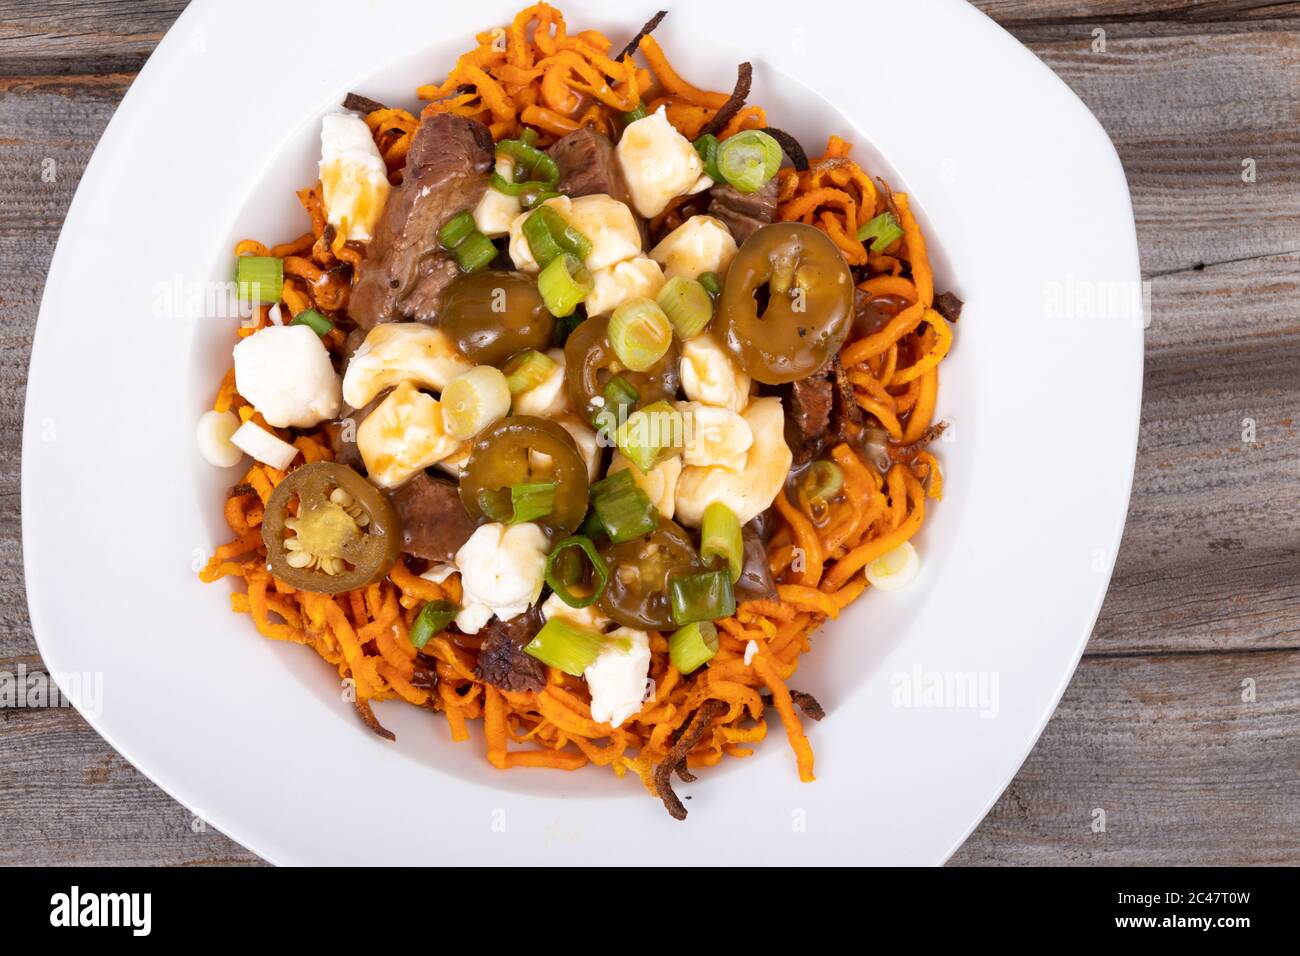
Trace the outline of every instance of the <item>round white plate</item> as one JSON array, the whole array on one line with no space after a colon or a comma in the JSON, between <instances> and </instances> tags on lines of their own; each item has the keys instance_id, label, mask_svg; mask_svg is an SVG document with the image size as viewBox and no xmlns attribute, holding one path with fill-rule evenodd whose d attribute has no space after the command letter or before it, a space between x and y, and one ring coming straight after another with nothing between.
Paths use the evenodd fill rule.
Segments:
<instances>
[{"instance_id":1,"label":"round white plate","mask_svg":"<svg viewBox=\"0 0 1300 956\"><path fill-rule=\"evenodd\" d=\"M962 2L857 3L847 24L844 4L802 2L797 21L778 3L677 5L657 34L677 67L696 83L729 90L737 61L754 61L754 101L816 154L831 131L849 138L863 164L913 196L930 240L938 286L968 301L941 382L940 413L954 424L940 450L948 491L926 517L920 577L904 592L869 594L819 637L793 683L819 696L829 717L810 727L818 782L801 784L779 725L753 756L704 773L688 787L690 819L676 823L638 783L591 767L577 773L490 769L478 743L450 744L445 721L404 705L380 705L380 719L399 734L396 746L373 737L341 699L336 674L308 651L263 640L246 617L230 614L227 585L201 586L194 570L227 535L218 508L232 476L203 465L194 448L193 427L229 361L231 321L187 315L184 293L229 278L235 239L288 240L306 227L292 191L314 180L319 119L349 90L412 106L416 85L440 79L477 31L514 15L512 4L430 4L425 0L193 3L169 32L123 101L82 180L53 260L33 347L23 451L23 536L31 617L43 658L95 728L145 774L216 827L277 863L940 863L961 843L1017 771L1069 680L1103 599L1125 516L1136 443L1142 367L1141 288L1135 232L1124 174L1103 129L1060 80L992 22ZM621 43L651 11L645 4L564 2L573 28L597 27Z\"/></svg>"}]
</instances>

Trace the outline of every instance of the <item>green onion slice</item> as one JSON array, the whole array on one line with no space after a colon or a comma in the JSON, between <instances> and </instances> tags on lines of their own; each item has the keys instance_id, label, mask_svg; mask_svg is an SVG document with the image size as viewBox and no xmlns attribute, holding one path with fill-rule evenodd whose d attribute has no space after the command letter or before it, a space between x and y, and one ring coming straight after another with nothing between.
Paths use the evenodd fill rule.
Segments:
<instances>
[{"instance_id":1,"label":"green onion slice","mask_svg":"<svg viewBox=\"0 0 1300 956\"><path fill-rule=\"evenodd\" d=\"M600 524L612 543L617 544L637 538L653 532L658 527L658 511L644 491L637 486L630 471L625 469L592 484L590 491L593 510Z\"/></svg>"},{"instance_id":2,"label":"green onion slice","mask_svg":"<svg viewBox=\"0 0 1300 956\"><path fill-rule=\"evenodd\" d=\"M554 508L556 488L556 482L538 482L520 484L510 487L510 494L512 514L509 523L516 524L534 520L551 514Z\"/></svg>"},{"instance_id":3,"label":"green onion slice","mask_svg":"<svg viewBox=\"0 0 1300 956\"><path fill-rule=\"evenodd\" d=\"M682 626L669 637L669 651L671 664L683 675L690 674L715 656L720 648L716 626L710 621L698 621Z\"/></svg>"},{"instance_id":4,"label":"green onion slice","mask_svg":"<svg viewBox=\"0 0 1300 956\"><path fill-rule=\"evenodd\" d=\"M715 501L707 506L702 517L700 555L710 567L717 567L716 561L721 560L727 565L733 585L739 580L743 566L743 552L742 529L736 515L723 503Z\"/></svg>"},{"instance_id":5,"label":"green onion slice","mask_svg":"<svg viewBox=\"0 0 1300 956\"><path fill-rule=\"evenodd\" d=\"M776 174L782 161L782 152L778 143L770 135L759 130L746 130L732 136L718 145L717 166L723 180L738 190L745 193L755 192Z\"/></svg>"},{"instance_id":6,"label":"green onion slice","mask_svg":"<svg viewBox=\"0 0 1300 956\"><path fill-rule=\"evenodd\" d=\"M553 189L559 178L558 166L552 157L529 141L521 140L504 140L496 144L496 155L509 157L515 164L513 183L494 173L492 181L493 187L510 195L518 195L530 188L540 188ZM499 178L508 188L498 185Z\"/></svg>"},{"instance_id":7,"label":"green onion slice","mask_svg":"<svg viewBox=\"0 0 1300 956\"><path fill-rule=\"evenodd\" d=\"M711 297L716 298L721 292L721 284L719 278L715 272L709 271L699 274L698 281Z\"/></svg>"},{"instance_id":8,"label":"green onion slice","mask_svg":"<svg viewBox=\"0 0 1300 956\"><path fill-rule=\"evenodd\" d=\"M525 653L572 676L580 676L596 659L600 652L603 642L602 636L595 632L577 627L558 616L549 620L524 648Z\"/></svg>"},{"instance_id":9,"label":"green onion slice","mask_svg":"<svg viewBox=\"0 0 1300 956\"><path fill-rule=\"evenodd\" d=\"M695 574L670 576L669 591L673 622L679 626L700 621L711 621L732 616L736 607L731 578L728 571L721 570Z\"/></svg>"},{"instance_id":10,"label":"green onion slice","mask_svg":"<svg viewBox=\"0 0 1300 956\"><path fill-rule=\"evenodd\" d=\"M471 235L477 231L473 217L469 212L463 212L448 220L439 230L438 235L440 243L448 250L454 250Z\"/></svg>"},{"instance_id":11,"label":"green onion slice","mask_svg":"<svg viewBox=\"0 0 1300 956\"><path fill-rule=\"evenodd\" d=\"M802 480L802 490L808 501L828 500L840 491L843 485L843 473L837 464L828 460L816 460L809 466Z\"/></svg>"},{"instance_id":12,"label":"green onion slice","mask_svg":"<svg viewBox=\"0 0 1300 956\"><path fill-rule=\"evenodd\" d=\"M411 643L420 650L425 646L430 638L446 629L459 612L460 608L455 603L444 600L434 600L424 604L411 626L409 636Z\"/></svg>"},{"instance_id":13,"label":"green onion slice","mask_svg":"<svg viewBox=\"0 0 1300 956\"><path fill-rule=\"evenodd\" d=\"M278 303L281 298L283 283L283 260L272 256L242 256L237 258L237 283L240 302L271 304Z\"/></svg>"},{"instance_id":14,"label":"green onion slice","mask_svg":"<svg viewBox=\"0 0 1300 956\"><path fill-rule=\"evenodd\" d=\"M665 314L680 339L687 340L699 335L709 323L713 315L713 300L702 283L684 276L676 276L668 281L661 289L657 297L657 303Z\"/></svg>"},{"instance_id":15,"label":"green onion slice","mask_svg":"<svg viewBox=\"0 0 1300 956\"><path fill-rule=\"evenodd\" d=\"M716 182L724 181L717 163L717 159L720 143L714 134L709 133L699 137L693 144L704 165L704 173Z\"/></svg>"},{"instance_id":16,"label":"green onion slice","mask_svg":"<svg viewBox=\"0 0 1300 956\"><path fill-rule=\"evenodd\" d=\"M857 232L856 238L865 243L869 243L873 252L881 253L905 234L895 216L890 212L884 212L864 224Z\"/></svg>"},{"instance_id":17,"label":"green onion slice","mask_svg":"<svg viewBox=\"0 0 1300 956\"><path fill-rule=\"evenodd\" d=\"M673 328L664 312L656 302L644 297L635 297L620 304L610 317L607 330L608 339L620 362L632 371L643 372L648 370L663 358L672 343Z\"/></svg>"},{"instance_id":18,"label":"green onion slice","mask_svg":"<svg viewBox=\"0 0 1300 956\"><path fill-rule=\"evenodd\" d=\"M631 408L638 402L640 397L638 392L623 376L616 376L607 383L603 391L603 396L606 402L606 408Z\"/></svg>"},{"instance_id":19,"label":"green onion slice","mask_svg":"<svg viewBox=\"0 0 1300 956\"><path fill-rule=\"evenodd\" d=\"M644 473L650 471L673 451L682 447L684 443L684 421L681 412L665 400L660 400L635 411L618 427L614 435L615 444L623 454Z\"/></svg>"},{"instance_id":20,"label":"green onion slice","mask_svg":"<svg viewBox=\"0 0 1300 956\"><path fill-rule=\"evenodd\" d=\"M521 204L524 209L533 209L540 206L549 199L560 197L562 193L552 190L542 190L535 193L526 193L521 199Z\"/></svg>"},{"instance_id":21,"label":"green onion slice","mask_svg":"<svg viewBox=\"0 0 1300 956\"><path fill-rule=\"evenodd\" d=\"M452 254L456 259L462 272L471 273L478 271L488 266L497 256L497 249L490 239L476 230L466 238L453 250Z\"/></svg>"},{"instance_id":22,"label":"green onion slice","mask_svg":"<svg viewBox=\"0 0 1300 956\"><path fill-rule=\"evenodd\" d=\"M512 396L531 390L541 384L552 374L558 363L548 355L536 350L525 350L510 358L502 369Z\"/></svg>"},{"instance_id":23,"label":"green onion slice","mask_svg":"<svg viewBox=\"0 0 1300 956\"><path fill-rule=\"evenodd\" d=\"M538 287L546 307L554 316L562 318L573 313L576 307L591 292L593 281L591 275L578 259L569 255L560 255L543 268L538 278Z\"/></svg>"},{"instance_id":24,"label":"green onion slice","mask_svg":"<svg viewBox=\"0 0 1300 956\"><path fill-rule=\"evenodd\" d=\"M541 205L524 221L522 229L534 258L543 269L559 256L567 253L583 263L591 251L593 245L588 238L569 224L552 206Z\"/></svg>"},{"instance_id":25,"label":"green onion slice","mask_svg":"<svg viewBox=\"0 0 1300 956\"><path fill-rule=\"evenodd\" d=\"M313 309L307 309L295 316L289 324L294 325L304 325L310 328L320 336L325 336L334 328L333 323L325 316Z\"/></svg>"},{"instance_id":26,"label":"green onion slice","mask_svg":"<svg viewBox=\"0 0 1300 956\"><path fill-rule=\"evenodd\" d=\"M547 559L545 574L546 583L565 604L573 608L585 608L594 603L602 594L608 581L609 571L606 563L597 552L592 539L581 535L574 535L559 542L553 549ZM588 576L580 565L570 565L566 559L578 557L573 548L585 556L591 569L592 592L586 595L577 595L570 590L570 586L584 580Z\"/></svg>"},{"instance_id":27,"label":"green onion slice","mask_svg":"<svg viewBox=\"0 0 1300 956\"><path fill-rule=\"evenodd\" d=\"M622 114L622 120L626 126L649 115L646 107L644 103L640 103L632 110Z\"/></svg>"}]
</instances>

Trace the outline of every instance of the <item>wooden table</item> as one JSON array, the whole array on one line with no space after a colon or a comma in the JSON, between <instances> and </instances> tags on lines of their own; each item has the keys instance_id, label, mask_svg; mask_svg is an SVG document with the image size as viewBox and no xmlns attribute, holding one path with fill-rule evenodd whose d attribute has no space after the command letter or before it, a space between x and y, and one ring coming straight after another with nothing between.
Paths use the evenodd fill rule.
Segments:
<instances>
[{"instance_id":1,"label":"wooden table","mask_svg":"<svg viewBox=\"0 0 1300 956\"><path fill-rule=\"evenodd\" d=\"M1152 304L1140 446L1128 524L1108 598L1081 665L1052 721L1014 781L953 861L962 864L1157 864L1300 863L1300 281L1300 2L1237 0L981 0L976 4L1028 45L1084 99L1113 137L1129 177ZM0 363L0 669L39 668L24 597L19 514L20 435L29 350L46 271L65 211L100 133L144 60L185 4L176 0L0 0ZM195 832L189 813L127 764L70 709L0 711L0 863L257 863L257 857L210 829ZM1107 810L1106 833L1092 830L1094 808ZM1254 682L1254 701L1242 700L1247 681Z\"/></svg>"}]
</instances>

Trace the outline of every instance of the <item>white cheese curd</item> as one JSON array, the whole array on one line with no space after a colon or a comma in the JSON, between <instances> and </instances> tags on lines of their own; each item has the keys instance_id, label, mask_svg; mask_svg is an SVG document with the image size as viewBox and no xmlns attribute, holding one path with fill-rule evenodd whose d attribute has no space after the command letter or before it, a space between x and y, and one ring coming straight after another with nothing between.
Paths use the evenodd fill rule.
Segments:
<instances>
[{"instance_id":1,"label":"white cheese curd","mask_svg":"<svg viewBox=\"0 0 1300 956\"><path fill-rule=\"evenodd\" d=\"M233 350L237 391L274 427L310 427L338 415L341 403L339 380L320 336L306 325L265 327L239 342Z\"/></svg>"},{"instance_id":2,"label":"white cheese curd","mask_svg":"<svg viewBox=\"0 0 1300 956\"><path fill-rule=\"evenodd\" d=\"M210 464L219 468L227 468L239 464L245 453L230 440L241 425L241 421L235 413L230 411L222 412L210 410L200 416L196 428L196 439L200 455Z\"/></svg>"},{"instance_id":3,"label":"white cheese curd","mask_svg":"<svg viewBox=\"0 0 1300 956\"><path fill-rule=\"evenodd\" d=\"M865 571L865 577L872 586L880 590L890 591L900 589L911 583L917 575L920 565L919 556L914 546L909 542L904 542L867 564Z\"/></svg>"},{"instance_id":4,"label":"white cheese curd","mask_svg":"<svg viewBox=\"0 0 1300 956\"><path fill-rule=\"evenodd\" d=\"M640 711L645 700L651 655L648 634L642 631L621 627L607 635L597 659L585 669L584 674L591 697L591 718L598 723L607 723L616 728Z\"/></svg>"},{"instance_id":5,"label":"white cheese curd","mask_svg":"<svg viewBox=\"0 0 1300 956\"><path fill-rule=\"evenodd\" d=\"M418 322L383 323L372 329L350 360L343 379L343 399L354 408L362 408L383 390L405 381L440 392L452 378L473 368L473 364L460 353L454 342L446 332Z\"/></svg>"},{"instance_id":6,"label":"white cheese curd","mask_svg":"<svg viewBox=\"0 0 1300 956\"><path fill-rule=\"evenodd\" d=\"M287 470L298 453L298 449L250 420L239 427L230 437L231 443L258 461L282 471Z\"/></svg>"},{"instance_id":7,"label":"white cheese curd","mask_svg":"<svg viewBox=\"0 0 1300 956\"><path fill-rule=\"evenodd\" d=\"M715 466L706 467L688 466L683 468L676 487L676 521L689 527L700 527L705 508L717 500L729 507L743 526L771 505L783 485L793 459L784 437L784 418L780 398L763 397L754 400L742 413L751 430L753 440L741 471Z\"/></svg>"},{"instance_id":8,"label":"white cheese curd","mask_svg":"<svg viewBox=\"0 0 1300 956\"><path fill-rule=\"evenodd\" d=\"M681 343L680 373L683 391L690 400L743 412L749 403L752 381L749 375L741 370L726 349L707 333Z\"/></svg>"},{"instance_id":9,"label":"white cheese curd","mask_svg":"<svg viewBox=\"0 0 1300 956\"><path fill-rule=\"evenodd\" d=\"M659 264L649 257L640 255L592 272L593 288L583 302L588 316L599 316L610 313L626 300L638 297L655 298L665 282L664 274Z\"/></svg>"},{"instance_id":10,"label":"white cheese curd","mask_svg":"<svg viewBox=\"0 0 1300 956\"><path fill-rule=\"evenodd\" d=\"M593 247L583 263L591 271L602 269L642 253L642 238L632 211L623 203L605 194L593 194L572 199L562 196L549 199L542 204L552 207L565 221L589 240ZM539 272L539 267L523 231L523 223L532 213L531 209L520 214L510 224L509 253L516 268L525 272Z\"/></svg>"},{"instance_id":11,"label":"white cheese curd","mask_svg":"<svg viewBox=\"0 0 1300 956\"><path fill-rule=\"evenodd\" d=\"M644 492L664 518L670 519L674 518L676 488L682 469L682 460L680 456L674 455L659 463L648 472L643 472L620 452L615 450L607 473L611 475L623 470L630 470L635 484Z\"/></svg>"},{"instance_id":12,"label":"white cheese curd","mask_svg":"<svg viewBox=\"0 0 1300 956\"><path fill-rule=\"evenodd\" d=\"M477 229L486 236L493 238L508 234L513 221L521 212L521 197L505 194L489 186L473 212L474 221ZM514 166L514 162L508 157L502 156L496 159L495 171L508 181L512 181Z\"/></svg>"},{"instance_id":13,"label":"white cheese curd","mask_svg":"<svg viewBox=\"0 0 1300 956\"><path fill-rule=\"evenodd\" d=\"M477 528L455 556L456 567L460 570L463 595L462 610L456 619L457 626L466 633L475 634L494 614L501 620L506 621L526 612L539 596L543 586L548 544L546 536L535 523L527 522L511 526L491 522Z\"/></svg>"},{"instance_id":14,"label":"white cheese curd","mask_svg":"<svg viewBox=\"0 0 1300 956\"><path fill-rule=\"evenodd\" d=\"M528 415L549 418L571 409L571 405L565 379L565 355L563 349L551 349L546 354L557 364L544 379L537 385L514 396L512 400L513 413L517 415Z\"/></svg>"},{"instance_id":15,"label":"white cheese curd","mask_svg":"<svg viewBox=\"0 0 1300 956\"><path fill-rule=\"evenodd\" d=\"M610 620L602 614L595 603L584 608L573 608L564 603L554 592L541 605L542 616L548 621L554 618L558 618L577 627L600 633L610 624Z\"/></svg>"},{"instance_id":16,"label":"white cheese curd","mask_svg":"<svg viewBox=\"0 0 1300 956\"><path fill-rule=\"evenodd\" d=\"M713 184L703 173L703 163L693 144L674 128L668 120L665 108L661 107L657 111L628 125L619 140L615 152L637 212L648 219L662 212L672 198L708 188Z\"/></svg>"},{"instance_id":17,"label":"white cheese curd","mask_svg":"<svg viewBox=\"0 0 1300 956\"><path fill-rule=\"evenodd\" d=\"M372 482L382 488L394 488L424 469L455 452L461 443L446 434L440 404L436 399L418 390L409 382L402 382L365 419L357 429L357 447Z\"/></svg>"},{"instance_id":18,"label":"white cheese curd","mask_svg":"<svg viewBox=\"0 0 1300 956\"><path fill-rule=\"evenodd\" d=\"M728 228L718 219L703 214L691 217L662 239L649 253L650 257L661 264L666 281L681 275L693 279L705 272L714 272L721 280L735 256L738 247Z\"/></svg>"},{"instance_id":19,"label":"white cheese curd","mask_svg":"<svg viewBox=\"0 0 1300 956\"><path fill-rule=\"evenodd\" d=\"M328 221L347 241L369 242L391 190L387 170L369 129L360 117L350 113L324 115L322 122L321 141L322 148L319 172Z\"/></svg>"},{"instance_id":20,"label":"white cheese curd","mask_svg":"<svg viewBox=\"0 0 1300 956\"><path fill-rule=\"evenodd\" d=\"M457 569L454 565L442 564L433 565L420 575L421 578L427 580L440 584L444 583L453 573L457 573Z\"/></svg>"},{"instance_id":21,"label":"white cheese curd","mask_svg":"<svg viewBox=\"0 0 1300 956\"><path fill-rule=\"evenodd\" d=\"M472 451L473 444L472 440L467 440L460 443L453 452L446 457L434 463L434 467L458 479Z\"/></svg>"},{"instance_id":22,"label":"white cheese curd","mask_svg":"<svg viewBox=\"0 0 1300 956\"><path fill-rule=\"evenodd\" d=\"M697 402L684 402L677 405L683 416L685 441L682 458L684 464L690 466L717 466L739 471L745 467L747 453L753 442L752 430L745 418L732 409L707 405Z\"/></svg>"},{"instance_id":23,"label":"white cheese curd","mask_svg":"<svg viewBox=\"0 0 1300 956\"><path fill-rule=\"evenodd\" d=\"M594 482L599 476L601 456L601 448L596 432L585 424L575 414L565 413L552 418L572 436L581 456L587 465L589 480Z\"/></svg>"}]
</instances>

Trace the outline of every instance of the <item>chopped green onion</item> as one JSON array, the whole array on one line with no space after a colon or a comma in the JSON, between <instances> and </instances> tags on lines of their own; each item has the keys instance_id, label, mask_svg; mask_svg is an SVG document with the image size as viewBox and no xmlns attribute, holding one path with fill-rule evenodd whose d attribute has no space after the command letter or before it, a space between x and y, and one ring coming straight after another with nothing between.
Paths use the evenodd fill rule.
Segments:
<instances>
[{"instance_id":1,"label":"chopped green onion","mask_svg":"<svg viewBox=\"0 0 1300 956\"><path fill-rule=\"evenodd\" d=\"M669 637L669 647L670 661L680 674L688 675L712 659L720 649L716 626L710 621L698 621L682 626Z\"/></svg>"},{"instance_id":2,"label":"chopped green onion","mask_svg":"<svg viewBox=\"0 0 1300 956\"><path fill-rule=\"evenodd\" d=\"M717 167L723 179L737 190L746 193L755 192L776 174L782 161L781 147L770 135L760 130L745 130L730 137L718 146Z\"/></svg>"},{"instance_id":3,"label":"chopped green onion","mask_svg":"<svg viewBox=\"0 0 1300 956\"><path fill-rule=\"evenodd\" d=\"M618 428L614 436L615 443L624 456L644 473L649 472L673 451L682 447L684 443L684 421L681 412L664 399L632 412Z\"/></svg>"},{"instance_id":4,"label":"chopped green onion","mask_svg":"<svg viewBox=\"0 0 1300 956\"><path fill-rule=\"evenodd\" d=\"M295 316L289 324L294 325L304 325L310 328L320 336L325 336L334 328L333 323L325 316L313 309L307 309Z\"/></svg>"},{"instance_id":5,"label":"chopped green onion","mask_svg":"<svg viewBox=\"0 0 1300 956\"><path fill-rule=\"evenodd\" d=\"M743 543L741 526L734 512L723 503L715 501L707 506L702 517L700 555L710 567L716 567L715 559L721 559L728 567L732 584L739 580L743 566Z\"/></svg>"},{"instance_id":6,"label":"chopped green onion","mask_svg":"<svg viewBox=\"0 0 1300 956\"><path fill-rule=\"evenodd\" d=\"M704 174L716 182L724 181L717 165L717 158L720 144L716 136L712 134L703 134L693 144L704 165Z\"/></svg>"},{"instance_id":7,"label":"chopped green onion","mask_svg":"<svg viewBox=\"0 0 1300 956\"><path fill-rule=\"evenodd\" d=\"M542 190L538 192L525 194L521 199L521 204L524 209L533 209L541 205L549 199L558 197L562 195L561 193L553 190Z\"/></svg>"},{"instance_id":8,"label":"chopped green onion","mask_svg":"<svg viewBox=\"0 0 1300 956\"><path fill-rule=\"evenodd\" d=\"M535 388L543 382L552 374L558 363L548 355L536 350L526 350L510 358L502 369L511 395L515 396Z\"/></svg>"},{"instance_id":9,"label":"chopped green onion","mask_svg":"<svg viewBox=\"0 0 1300 956\"><path fill-rule=\"evenodd\" d=\"M643 372L650 369L664 357L672 342L673 328L660 306L648 298L636 297L623 302L615 309L608 322L607 337L620 362L632 371Z\"/></svg>"},{"instance_id":10,"label":"chopped green onion","mask_svg":"<svg viewBox=\"0 0 1300 956\"><path fill-rule=\"evenodd\" d=\"M631 540L653 532L658 527L658 511L644 491L637 486L630 471L624 469L592 484L590 490L593 509L601 525L612 543L616 544Z\"/></svg>"},{"instance_id":11,"label":"chopped green onion","mask_svg":"<svg viewBox=\"0 0 1300 956\"><path fill-rule=\"evenodd\" d=\"M557 317L552 337L553 344L557 347L563 347L571 333L587 318L583 312L576 312L567 316Z\"/></svg>"},{"instance_id":12,"label":"chopped green onion","mask_svg":"<svg viewBox=\"0 0 1300 956\"><path fill-rule=\"evenodd\" d=\"M590 239L575 229L551 206L541 205L524 221L522 229L534 258L543 269L559 256L566 253L583 262L591 252L592 246Z\"/></svg>"},{"instance_id":13,"label":"chopped green onion","mask_svg":"<svg viewBox=\"0 0 1300 956\"><path fill-rule=\"evenodd\" d=\"M695 574L670 576L669 588L673 622L679 626L700 621L711 621L732 616L736 607L730 572L720 570Z\"/></svg>"},{"instance_id":14,"label":"chopped green onion","mask_svg":"<svg viewBox=\"0 0 1300 956\"><path fill-rule=\"evenodd\" d=\"M640 396L636 389L622 376L616 376L607 383L603 391L603 396L606 402L606 408L620 408L625 407L630 408L636 404Z\"/></svg>"},{"instance_id":15,"label":"chopped green onion","mask_svg":"<svg viewBox=\"0 0 1300 956\"><path fill-rule=\"evenodd\" d=\"M622 120L626 126L649 115L644 103L640 103L632 110L622 114Z\"/></svg>"},{"instance_id":16,"label":"chopped green onion","mask_svg":"<svg viewBox=\"0 0 1300 956\"><path fill-rule=\"evenodd\" d=\"M580 676L595 661L601 650L603 639L599 633L577 627L558 616L550 619L524 648L525 653L572 676Z\"/></svg>"},{"instance_id":17,"label":"chopped green onion","mask_svg":"<svg viewBox=\"0 0 1300 956\"><path fill-rule=\"evenodd\" d=\"M589 606L601 596L607 584L609 573L607 564L597 552L590 538L580 535L574 535L559 542L553 549L548 557L545 572L546 583L565 604L574 608L584 608ZM589 595L576 595L568 588L572 584L576 584L586 576L578 564L576 574L572 568L561 566L566 554L570 557L578 557L571 549L576 549L585 556L592 570L593 588Z\"/></svg>"},{"instance_id":18,"label":"chopped green onion","mask_svg":"<svg viewBox=\"0 0 1300 956\"><path fill-rule=\"evenodd\" d=\"M677 276L666 282L658 294L657 303L666 315L680 339L687 340L699 335L709 323L713 315L713 300L702 283L684 276Z\"/></svg>"},{"instance_id":19,"label":"chopped green onion","mask_svg":"<svg viewBox=\"0 0 1300 956\"><path fill-rule=\"evenodd\" d=\"M477 230L472 214L468 212L463 212L448 220L439 230L438 235L440 243L448 250L453 250Z\"/></svg>"},{"instance_id":20,"label":"chopped green onion","mask_svg":"<svg viewBox=\"0 0 1300 956\"><path fill-rule=\"evenodd\" d=\"M540 482L515 485L510 488L512 514L509 523L516 524L531 521L551 514L554 508L556 488L555 482Z\"/></svg>"},{"instance_id":21,"label":"chopped green onion","mask_svg":"<svg viewBox=\"0 0 1300 956\"><path fill-rule=\"evenodd\" d=\"M237 283L240 302L272 304L280 302L283 285L283 260L273 256L242 256L237 258Z\"/></svg>"},{"instance_id":22,"label":"chopped green onion","mask_svg":"<svg viewBox=\"0 0 1300 956\"><path fill-rule=\"evenodd\" d=\"M872 252L881 253L894 242L903 236L903 231L896 218L891 212L884 212L867 222L858 230L856 237L860 242L870 243Z\"/></svg>"},{"instance_id":23,"label":"chopped green onion","mask_svg":"<svg viewBox=\"0 0 1300 956\"><path fill-rule=\"evenodd\" d=\"M700 274L697 281L701 284L711 297L716 298L721 292L721 284L719 278L715 272L709 271Z\"/></svg>"},{"instance_id":24,"label":"chopped green onion","mask_svg":"<svg viewBox=\"0 0 1300 956\"><path fill-rule=\"evenodd\" d=\"M504 140L496 144L496 155L509 157L515 164L513 183L496 174L493 177L493 187L510 195L518 195L530 188L553 188L559 179L559 169L554 159L531 142L522 139L518 140ZM508 188L503 188L498 184L497 179L502 179Z\"/></svg>"},{"instance_id":25,"label":"chopped green onion","mask_svg":"<svg viewBox=\"0 0 1300 956\"><path fill-rule=\"evenodd\" d=\"M594 510L590 510L577 530L576 534L593 540L598 537L609 537L598 515Z\"/></svg>"},{"instance_id":26,"label":"chopped green onion","mask_svg":"<svg viewBox=\"0 0 1300 956\"><path fill-rule=\"evenodd\" d=\"M547 310L557 317L563 317L572 314L577 306L590 293L592 286L592 276L579 260L569 255L560 255L543 268L538 278L538 287Z\"/></svg>"},{"instance_id":27,"label":"chopped green onion","mask_svg":"<svg viewBox=\"0 0 1300 956\"><path fill-rule=\"evenodd\" d=\"M498 488L496 489L480 489L478 493L478 504L484 515L494 522L507 522L514 512L509 488Z\"/></svg>"},{"instance_id":28,"label":"chopped green onion","mask_svg":"<svg viewBox=\"0 0 1300 956\"><path fill-rule=\"evenodd\" d=\"M475 231L458 246L452 253L464 273L472 273L488 266L496 259L498 252L496 246L482 233Z\"/></svg>"},{"instance_id":29,"label":"chopped green onion","mask_svg":"<svg viewBox=\"0 0 1300 956\"><path fill-rule=\"evenodd\" d=\"M843 485L843 473L837 464L828 460L817 460L810 465L802 479L802 490L808 501L828 500L840 491Z\"/></svg>"},{"instance_id":30,"label":"chopped green onion","mask_svg":"<svg viewBox=\"0 0 1300 956\"><path fill-rule=\"evenodd\" d=\"M409 636L411 643L418 649L422 649L430 638L446 629L459 612L460 608L455 603L444 600L434 600L424 604L410 627Z\"/></svg>"}]
</instances>

